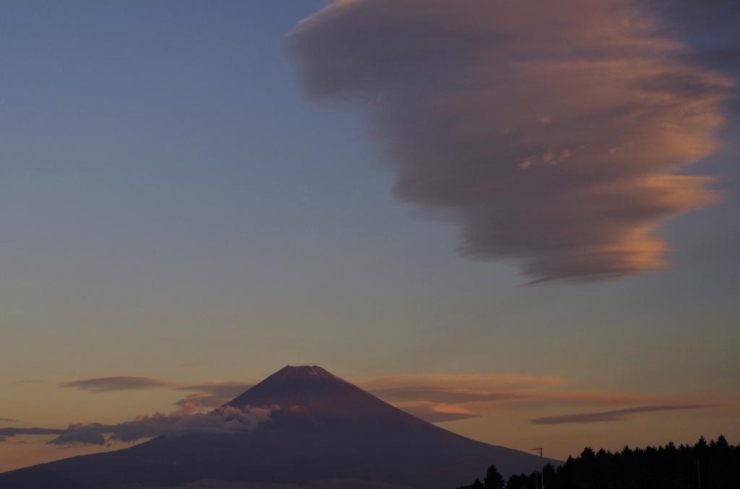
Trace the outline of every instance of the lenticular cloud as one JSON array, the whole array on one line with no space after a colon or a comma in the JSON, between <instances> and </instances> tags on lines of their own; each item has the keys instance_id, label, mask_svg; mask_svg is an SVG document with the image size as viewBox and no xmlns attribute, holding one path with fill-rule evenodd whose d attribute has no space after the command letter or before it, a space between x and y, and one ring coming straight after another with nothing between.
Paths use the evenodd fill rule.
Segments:
<instances>
[{"instance_id":1,"label":"lenticular cloud","mask_svg":"<svg viewBox=\"0 0 740 489\"><path fill-rule=\"evenodd\" d=\"M514 2L470 0L340 0L299 23L289 38L290 49L299 69L305 93L311 99L345 106L359 115L382 146L396 176L395 191L400 200L443 214L459 224L464 255L480 258L515 258L523 264L523 271L535 281L602 278L628 275L664 268L668 246L655 232L666 219L714 202L719 196L709 189L711 178L676 174L682 168L710 155L718 148L717 132L724 124L722 108L735 89L730 79L690 62L685 45L659 35L658 23L627 0L521 0Z\"/></svg>"}]
</instances>

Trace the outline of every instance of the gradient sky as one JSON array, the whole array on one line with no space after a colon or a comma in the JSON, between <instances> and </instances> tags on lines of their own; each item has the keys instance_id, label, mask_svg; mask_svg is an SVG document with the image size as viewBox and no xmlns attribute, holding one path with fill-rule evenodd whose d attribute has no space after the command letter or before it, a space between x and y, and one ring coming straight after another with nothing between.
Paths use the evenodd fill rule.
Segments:
<instances>
[{"instance_id":1,"label":"gradient sky","mask_svg":"<svg viewBox=\"0 0 740 489\"><path fill-rule=\"evenodd\" d=\"M477 0L451 1L260 1L59 2L18 0L0 5L0 223L0 470L108 448L47 446L50 436L10 435L12 429L37 427L61 429L72 423L119 423L138 415L174 411L188 395L203 409L288 364L318 364L393 403L469 437L522 450L541 445L549 457L576 455L586 446L611 448L726 436L731 443L740 442L740 304L740 103L734 86L740 72L740 37L732 28L740 18L737 3L676 0L637 2L628 24L579 0L562 3L569 25L535 13L544 3L532 0L501 12ZM608 80L590 93L574 90L575 77L548 64L577 52L585 80ZM640 110L635 127L602 115L583 121L602 105ZM508 147L501 127L535 131ZM650 84L632 85L606 70L603 61L619 63L619 72ZM554 128L571 112L583 115L567 125L568 143ZM455 145L436 136L460 129ZM610 159L623 150L637 153L616 163ZM667 99L688 110L665 109ZM512 35L501 49L497 36ZM432 119L424 107L442 110Z\"/></svg>"}]
</instances>

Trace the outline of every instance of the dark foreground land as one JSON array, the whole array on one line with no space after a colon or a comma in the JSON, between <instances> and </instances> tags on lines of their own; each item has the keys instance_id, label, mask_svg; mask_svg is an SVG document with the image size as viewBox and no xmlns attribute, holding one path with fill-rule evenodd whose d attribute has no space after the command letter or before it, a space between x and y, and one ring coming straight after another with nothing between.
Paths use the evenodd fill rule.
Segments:
<instances>
[{"instance_id":1,"label":"dark foreground land","mask_svg":"<svg viewBox=\"0 0 740 489\"><path fill-rule=\"evenodd\" d=\"M537 489L543 486L548 489L719 489L740 488L740 445L730 446L722 435L716 439L707 443L703 437L693 446L668 444L664 446L631 449L626 447L620 452L610 452L602 449L597 452L590 448L584 449L580 456L568 459L564 464L556 468L548 463L540 473L511 475L506 482L494 466L490 467L484 480L477 480L472 484L458 489L494 488L499 489Z\"/></svg>"}]
</instances>

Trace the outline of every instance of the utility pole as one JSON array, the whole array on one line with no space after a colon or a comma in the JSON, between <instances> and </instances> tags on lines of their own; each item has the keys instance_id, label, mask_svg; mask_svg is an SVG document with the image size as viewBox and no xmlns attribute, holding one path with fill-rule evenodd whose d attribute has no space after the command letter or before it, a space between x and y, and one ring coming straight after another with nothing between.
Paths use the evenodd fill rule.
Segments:
<instances>
[{"instance_id":1,"label":"utility pole","mask_svg":"<svg viewBox=\"0 0 740 489\"><path fill-rule=\"evenodd\" d=\"M540 457L540 462L537 474L539 474L539 480L538 489L544 489L544 477L542 461L543 455L543 447L536 447L529 450L531 451L538 452Z\"/></svg>"}]
</instances>

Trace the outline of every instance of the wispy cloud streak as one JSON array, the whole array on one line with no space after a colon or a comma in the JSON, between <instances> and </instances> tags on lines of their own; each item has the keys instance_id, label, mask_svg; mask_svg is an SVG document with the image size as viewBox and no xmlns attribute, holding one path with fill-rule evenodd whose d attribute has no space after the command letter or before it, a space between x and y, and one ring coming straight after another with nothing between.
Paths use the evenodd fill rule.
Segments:
<instances>
[{"instance_id":1,"label":"wispy cloud streak","mask_svg":"<svg viewBox=\"0 0 740 489\"><path fill-rule=\"evenodd\" d=\"M689 405L678 405L644 406L617 410L556 416L535 418L529 421L533 424L551 425L560 424L587 423L618 422L626 420L629 416L638 414L647 413L694 409L708 408L713 406L705 405Z\"/></svg>"},{"instance_id":2,"label":"wispy cloud streak","mask_svg":"<svg viewBox=\"0 0 740 489\"><path fill-rule=\"evenodd\" d=\"M542 376L507 374L462 374L452 375L430 374L401 374L354 379L355 383L380 398L420 418L433 423L453 421L479 417L509 402L524 402L535 395L536 391L566 384L565 379L557 376Z\"/></svg>"},{"instance_id":3,"label":"wispy cloud streak","mask_svg":"<svg viewBox=\"0 0 740 489\"><path fill-rule=\"evenodd\" d=\"M555 376L493 375L462 375L401 375L356 379L356 383L382 399L421 418L434 423L497 415L505 413L535 413L554 408L602 407L613 408L596 413L573 415L573 421L567 421L571 415L567 415L562 422L573 422L577 419L612 420L631 414L656 410L665 411L700 408L708 408L714 406L694 399L656 394L650 395L640 393L575 390L567 386L565 379ZM535 419L537 424L553 424L561 417L544 417ZM624 407L642 405L640 408Z\"/></svg>"},{"instance_id":4,"label":"wispy cloud streak","mask_svg":"<svg viewBox=\"0 0 740 489\"><path fill-rule=\"evenodd\" d=\"M64 430L57 429L41 428L32 427L34 428L0 428L0 442L4 442L9 438L17 436L28 435L40 436L57 435L61 434Z\"/></svg>"},{"instance_id":5,"label":"wispy cloud streak","mask_svg":"<svg viewBox=\"0 0 740 489\"><path fill-rule=\"evenodd\" d=\"M237 382L211 382L196 384L189 384L178 387L178 390L191 391L195 392L176 402L175 405L183 406L188 405L193 405L199 408L215 408L223 405L254 385L253 383Z\"/></svg>"},{"instance_id":6,"label":"wispy cloud streak","mask_svg":"<svg viewBox=\"0 0 740 489\"><path fill-rule=\"evenodd\" d=\"M60 387L81 389L92 392L108 392L126 390L134 390L160 388L174 388L177 384L157 379L145 377L127 376L119 376L117 377L106 377L85 379L67 382L60 384Z\"/></svg>"},{"instance_id":7,"label":"wispy cloud streak","mask_svg":"<svg viewBox=\"0 0 740 489\"><path fill-rule=\"evenodd\" d=\"M437 423L455 421L480 417L480 414L460 404L446 404L423 401L413 401L409 402L393 402L395 406L419 418L431 423Z\"/></svg>"},{"instance_id":8,"label":"wispy cloud streak","mask_svg":"<svg viewBox=\"0 0 740 489\"><path fill-rule=\"evenodd\" d=\"M595 279L640 273L664 268L668 246L655 232L666 219L714 202L720 197L709 189L711 178L676 174L682 168L712 154L720 144L716 134L724 123L722 111L734 92L734 82L687 59L687 47L667 37L657 22L631 0L482 2L477 0L343 0L333 2L297 26L288 40L308 98L343 105L356 111L381 143L396 174L396 196L460 224L463 254L475 258L518 258L533 281L560 279Z\"/></svg>"},{"instance_id":9,"label":"wispy cloud streak","mask_svg":"<svg viewBox=\"0 0 740 489\"><path fill-rule=\"evenodd\" d=\"M357 384L377 396L395 404L407 406L411 409L419 409L418 403L428 403L445 407L467 403L499 401L525 398L528 394L522 391L529 389L555 386L565 384L565 379L555 376L539 376L504 374L491 374L487 375L475 374L448 375L430 374L419 374L417 375L397 375L357 379ZM473 414L470 410L458 408L455 412ZM426 420L429 416L423 416Z\"/></svg>"}]
</instances>

